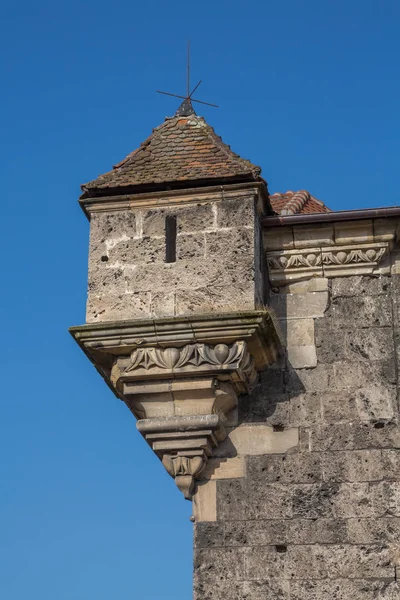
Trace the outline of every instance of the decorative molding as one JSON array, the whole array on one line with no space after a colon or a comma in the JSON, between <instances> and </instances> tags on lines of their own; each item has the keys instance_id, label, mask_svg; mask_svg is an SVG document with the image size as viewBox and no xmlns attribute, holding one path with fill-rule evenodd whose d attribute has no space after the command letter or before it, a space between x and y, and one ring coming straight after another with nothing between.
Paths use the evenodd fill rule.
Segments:
<instances>
[{"instance_id":1,"label":"decorative molding","mask_svg":"<svg viewBox=\"0 0 400 600\"><path fill-rule=\"evenodd\" d=\"M306 248L267 252L267 259L271 283L282 283L311 276L329 277L356 274L372 274L379 265L384 257L389 251L389 242L359 244L317 248Z\"/></svg>"},{"instance_id":2,"label":"decorative molding","mask_svg":"<svg viewBox=\"0 0 400 600\"><path fill-rule=\"evenodd\" d=\"M169 347L165 348L153 347L137 348L132 351L128 364L124 366L124 359L117 361L117 377L112 377L112 381L132 379L130 373L135 377L143 378L143 370L154 375L155 370L160 376L190 370L191 375L204 372L204 368L208 371L238 371L237 379L246 385L246 391L250 391L257 378L254 361L249 352L245 341L238 341L231 345L223 344L212 345L206 344L188 344L182 347Z\"/></svg>"},{"instance_id":3,"label":"decorative molding","mask_svg":"<svg viewBox=\"0 0 400 600\"><path fill-rule=\"evenodd\" d=\"M199 478L205 468L206 462L203 456L198 456L188 457L179 455L172 457L166 453L163 457L162 462L168 473L174 478L177 485L184 495L185 498L191 500L195 484L195 478Z\"/></svg>"}]
</instances>

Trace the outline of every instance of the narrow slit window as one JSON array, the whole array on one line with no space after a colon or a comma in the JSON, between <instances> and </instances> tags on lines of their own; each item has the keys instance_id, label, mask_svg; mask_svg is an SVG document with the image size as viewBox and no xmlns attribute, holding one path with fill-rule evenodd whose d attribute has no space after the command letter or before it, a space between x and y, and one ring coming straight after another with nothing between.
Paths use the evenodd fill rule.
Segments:
<instances>
[{"instance_id":1,"label":"narrow slit window","mask_svg":"<svg viewBox=\"0 0 400 600\"><path fill-rule=\"evenodd\" d=\"M165 235L166 247L165 262L170 263L176 262L176 245L177 225L177 221L176 216L167 216L165 220Z\"/></svg>"}]
</instances>

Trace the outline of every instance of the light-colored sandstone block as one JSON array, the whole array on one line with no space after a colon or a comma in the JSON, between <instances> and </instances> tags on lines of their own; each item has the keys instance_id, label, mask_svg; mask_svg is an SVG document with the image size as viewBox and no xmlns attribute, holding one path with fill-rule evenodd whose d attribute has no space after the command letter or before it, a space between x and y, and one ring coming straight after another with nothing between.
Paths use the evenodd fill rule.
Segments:
<instances>
[{"instance_id":1,"label":"light-colored sandstone block","mask_svg":"<svg viewBox=\"0 0 400 600\"><path fill-rule=\"evenodd\" d=\"M243 456L236 456L238 457L210 459L202 476L206 479L227 479L244 477L244 473L245 465Z\"/></svg>"},{"instance_id":2,"label":"light-colored sandstone block","mask_svg":"<svg viewBox=\"0 0 400 600\"><path fill-rule=\"evenodd\" d=\"M213 522L217 520L216 509L216 480L209 480L207 481L199 481L197 484L197 488L195 493L193 496L193 515L197 523L198 522L204 521Z\"/></svg>"},{"instance_id":3,"label":"light-colored sandstone block","mask_svg":"<svg viewBox=\"0 0 400 600\"><path fill-rule=\"evenodd\" d=\"M294 248L309 248L313 246L317 247L324 246L334 245L334 231L332 223L327 225L321 225L314 227L307 225L297 226L293 228L294 242Z\"/></svg>"},{"instance_id":4,"label":"light-colored sandstone block","mask_svg":"<svg viewBox=\"0 0 400 600\"><path fill-rule=\"evenodd\" d=\"M289 346L288 344L287 350L288 356L288 360L290 364L293 368L299 369L304 368L313 368L317 366L317 360L316 349L314 345L294 346Z\"/></svg>"},{"instance_id":5,"label":"light-colored sandstone block","mask_svg":"<svg viewBox=\"0 0 400 600\"><path fill-rule=\"evenodd\" d=\"M289 249L294 248L294 240L292 227L282 227L264 231L263 234L264 246L267 251L276 250Z\"/></svg>"},{"instance_id":6,"label":"light-colored sandstone block","mask_svg":"<svg viewBox=\"0 0 400 600\"><path fill-rule=\"evenodd\" d=\"M362 220L358 221L353 221L336 223L334 224L335 236L335 243L338 244L366 243L374 241L372 220Z\"/></svg>"},{"instance_id":7,"label":"light-colored sandstone block","mask_svg":"<svg viewBox=\"0 0 400 600\"><path fill-rule=\"evenodd\" d=\"M222 443L220 448L227 447L233 444L239 456L248 455L256 455L280 453L284 453L292 448L297 446L299 441L299 434L297 428L289 428L282 431L274 431L272 427L263 425L241 425L230 433L227 441Z\"/></svg>"},{"instance_id":8,"label":"light-colored sandstone block","mask_svg":"<svg viewBox=\"0 0 400 600\"><path fill-rule=\"evenodd\" d=\"M314 320L311 318L306 318L302 319L291 319L286 322L287 336L287 346L310 346L314 345Z\"/></svg>"},{"instance_id":9,"label":"light-colored sandstone block","mask_svg":"<svg viewBox=\"0 0 400 600\"><path fill-rule=\"evenodd\" d=\"M398 226L398 222L391 219L376 219L373 221L374 237L374 241L377 242L385 241L389 241L394 239L396 235L396 229Z\"/></svg>"},{"instance_id":10,"label":"light-colored sandstone block","mask_svg":"<svg viewBox=\"0 0 400 600\"><path fill-rule=\"evenodd\" d=\"M311 292L304 294L287 294L287 318L308 318L312 317L316 318L323 317L328 305L328 292Z\"/></svg>"},{"instance_id":11,"label":"light-colored sandstone block","mask_svg":"<svg viewBox=\"0 0 400 600\"><path fill-rule=\"evenodd\" d=\"M303 281L296 282L288 284L286 287L282 288L281 292L286 293L293 293L302 294L310 292L328 291L328 287L329 279L322 277L311 277L310 279Z\"/></svg>"},{"instance_id":12,"label":"light-colored sandstone block","mask_svg":"<svg viewBox=\"0 0 400 600\"><path fill-rule=\"evenodd\" d=\"M318 318L323 317L328 305L328 292L309 292L307 293L283 294L276 294L271 297L270 304L276 315L280 319Z\"/></svg>"}]
</instances>

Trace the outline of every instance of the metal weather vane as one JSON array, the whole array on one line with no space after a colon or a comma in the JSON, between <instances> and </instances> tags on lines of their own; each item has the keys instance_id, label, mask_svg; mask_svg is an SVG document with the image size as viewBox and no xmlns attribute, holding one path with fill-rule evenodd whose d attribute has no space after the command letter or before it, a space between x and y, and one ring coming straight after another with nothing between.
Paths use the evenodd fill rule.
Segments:
<instances>
[{"instance_id":1,"label":"metal weather vane","mask_svg":"<svg viewBox=\"0 0 400 600\"><path fill-rule=\"evenodd\" d=\"M158 90L156 90L158 93L179 98L184 100L184 105L186 102L189 106L193 102L195 102L217 108L219 108L218 105L213 104L193 98L193 94L198 88L202 82L202 80L200 80L190 93L190 42L188 42L187 55L187 61L186 92L186 96L179 95Z\"/></svg>"}]
</instances>

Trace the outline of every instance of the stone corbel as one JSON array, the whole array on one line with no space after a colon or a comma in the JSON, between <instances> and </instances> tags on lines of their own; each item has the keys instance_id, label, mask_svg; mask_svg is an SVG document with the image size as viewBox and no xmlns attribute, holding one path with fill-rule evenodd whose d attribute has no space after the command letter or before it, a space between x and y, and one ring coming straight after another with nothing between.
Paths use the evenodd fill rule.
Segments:
<instances>
[{"instance_id":1,"label":"stone corbel","mask_svg":"<svg viewBox=\"0 0 400 600\"><path fill-rule=\"evenodd\" d=\"M225 426L235 424L238 394L249 393L257 380L257 372L275 361L280 347L280 339L271 314L265 311L239 314L241 315L209 316L205 319L181 318L143 322L89 326L73 329L72 333L120 398L124 401L137 419L137 428L157 455L186 498L191 500L196 480L200 477L213 450L226 438Z\"/></svg>"}]
</instances>

